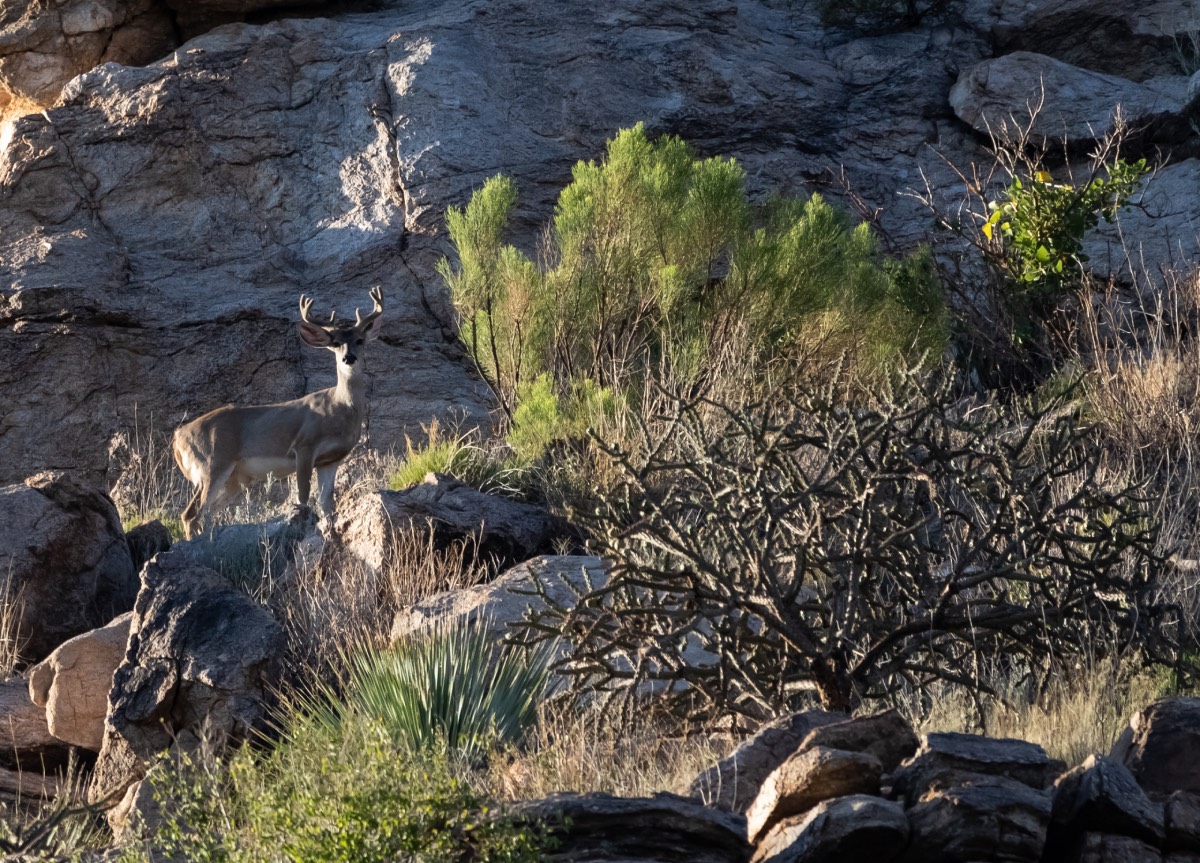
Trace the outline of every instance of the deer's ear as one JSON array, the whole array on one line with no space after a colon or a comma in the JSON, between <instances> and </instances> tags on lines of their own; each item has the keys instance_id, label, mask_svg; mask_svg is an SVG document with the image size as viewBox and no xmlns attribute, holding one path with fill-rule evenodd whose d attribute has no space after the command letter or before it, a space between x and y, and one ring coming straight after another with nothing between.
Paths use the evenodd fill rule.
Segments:
<instances>
[{"instance_id":1,"label":"deer's ear","mask_svg":"<svg viewBox=\"0 0 1200 863\"><path fill-rule=\"evenodd\" d=\"M381 318L377 316L367 323L363 331L363 338L367 341L373 340L377 338L381 329Z\"/></svg>"},{"instance_id":2,"label":"deer's ear","mask_svg":"<svg viewBox=\"0 0 1200 863\"><path fill-rule=\"evenodd\" d=\"M331 340L330 336L326 330L322 327L305 322L301 322L299 325L301 337L305 343L312 347L321 348L328 347Z\"/></svg>"}]
</instances>

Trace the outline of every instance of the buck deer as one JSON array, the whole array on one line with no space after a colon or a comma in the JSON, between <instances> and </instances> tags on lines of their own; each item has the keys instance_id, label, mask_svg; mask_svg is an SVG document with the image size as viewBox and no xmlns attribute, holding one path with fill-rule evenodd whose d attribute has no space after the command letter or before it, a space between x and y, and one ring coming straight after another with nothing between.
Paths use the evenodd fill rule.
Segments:
<instances>
[{"instance_id":1,"label":"buck deer","mask_svg":"<svg viewBox=\"0 0 1200 863\"><path fill-rule=\"evenodd\" d=\"M354 323L338 322L335 310L326 324L311 320L312 298L300 298L300 336L307 345L335 352L338 385L287 402L265 405L220 407L176 429L172 447L177 464L196 490L181 518L188 540L202 532L203 513L235 497L248 482L273 474L280 477L295 473L299 505L308 505L312 473L315 467L322 514L332 516L334 482L338 466L359 440L365 403L366 374L362 358L364 346L378 335L383 302L378 286L369 293L375 308L364 319L357 308Z\"/></svg>"}]
</instances>

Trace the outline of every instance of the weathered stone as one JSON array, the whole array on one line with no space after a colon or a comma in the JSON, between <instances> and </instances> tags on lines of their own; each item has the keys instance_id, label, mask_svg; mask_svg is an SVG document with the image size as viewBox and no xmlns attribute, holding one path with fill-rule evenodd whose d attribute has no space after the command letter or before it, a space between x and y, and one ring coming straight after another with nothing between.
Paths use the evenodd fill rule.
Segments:
<instances>
[{"instance_id":1,"label":"weathered stone","mask_svg":"<svg viewBox=\"0 0 1200 863\"><path fill-rule=\"evenodd\" d=\"M135 572L140 572L143 566L156 554L170 549L172 543L169 531L160 520L156 519L138 525L127 531L126 536Z\"/></svg>"},{"instance_id":2,"label":"weathered stone","mask_svg":"<svg viewBox=\"0 0 1200 863\"><path fill-rule=\"evenodd\" d=\"M541 800L521 801L508 810L516 817L538 821L547 826L558 841L557 847L543 856L544 860L566 863L651 863L655 861L686 861L690 863L746 863L752 851L746 841L744 819L707 807L692 799L661 793L649 798L620 798L598 793L579 795L564 792Z\"/></svg>"},{"instance_id":3,"label":"weathered stone","mask_svg":"<svg viewBox=\"0 0 1200 863\"><path fill-rule=\"evenodd\" d=\"M21 658L31 661L41 660L66 639L103 625L132 607L138 584L117 512L108 496L67 476L38 475L24 484L0 488L0 594L19 609L19 622L16 630Z\"/></svg>"},{"instance_id":4,"label":"weathered stone","mask_svg":"<svg viewBox=\"0 0 1200 863\"><path fill-rule=\"evenodd\" d=\"M1066 863L1155 863L1163 859L1158 849L1135 838L1119 835L1096 832L1090 832L1079 837L1074 846L1065 856L1058 858Z\"/></svg>"},{"instance_id":5,"label":"weathered stone","mask_svg":"<svg viewBox=\"0 0 1200 863\"><path fill-rule=\"evenodd\" d=\"M1020 740L991 738L961 733L932 733L924 736L916 754L892 774L893 796L905 798L910 806L931 790L944 790L962 784L985 781L982 777L999 777L1011 779L1038 790L1048 787L1062 770L1061 762L1050 760L1041 746Z\"/></svg>"},{"instance_id":6,"label":"weathered stone","mask_svg":"<svg viewBox=\"0 0 1200 863\"><path fill-rule=\"evenodd\" d=\"M180 541L173 546L174 551L195 563L218 572L235 585L251 592L263 579L281 579L293 566L299 553L299 546L308 537L313 536L318 518L312 508L293 505L287 514L275 516L261 523L234 523L215 528L196 539Z\"/></svg>"},{"instance_id":7,"label":"weathered stone","mask_svg":"<svg viewBox=\"0 0 1200 863\"><path fill-rule=\"evenodd\" d=\"M497 495L487 494L449 477L430 473L423 482L403 491L379 491L364 493L339 508L335 528L348 555L371 571L385 570L402 537L411 535L424 542L432 531L434 547L444 549L455 543L465 545L479 560L493 560L502 568L553 550L554 541L569 537L567 526L541 506L520 503Z\"/></svg>"},{"instance_id":8,"label":"weathered stone","mask_svg":"<svg viewBox=\"0 0 1200 863\"><path fill-rule=\"evenodd\" d=\"M45 766L63 760L67 754L61 741L50 732L44 707L31 699L27 682L20 678L11 678L0 683L0 764L39 771Z\"/></svg>"},{"instance_id":9,"label":"weathered stone","mask_svg":"<svg viewBox=\"0 0 1200 863\"><path fill-rule=\"evenodd\" d=\"M907 810L910 829L910 842L902 858L907 863L960 863L964 861L984 860L1035 863L1041 859L1051 812L1050 795L1003 776L994 776L979 780L979 784L958 786L929 792Z\"/></svg>"},{"instance_id":10,"label":"weathered stone","mask_svg":"<svg viewBox=\"0 0 1200 863\"><path fill-rule=\"evenodd\" d=\"M44 707L50 733L60 740L97 752L101 749L109 692L112 686L114 672L124 658L133 615L130 611L116 618L107 625L64 642L30 672L29 691L34 704Z\"/></svg>"},{"instance_id":11,"label":"weathered stone","mask_svg":"<svg viewBox=\"0 0 1200 863\"><path fill-rule=\"evenodd\" d=\"M902 761L914 755L920 742L909 724L896 710L892 709L872 716L859 717L845 721L826 725L812 731L802 743L800 748L823 747L872 754L879 760L885 773L889 773L897 768Z\"/></svg>"},{"instance_id":12,"label":"weathered stone","mask_svg":"<svg viewBox=\"0 0 1200 863\"><path fill-rule=\"evenodd\" d=\"M587 556L543 556L519 564L488 583L465 589L447 591L433 595L396 614L391 633L392 641L419 634L453 621L472 625L485 621L498 642L530 613L546 607L542 592L556 606L569 609L583 592L604 587L608 579L607 567L601 559Z\"/></svg>"},{"instance_id":13,"label":"weathered stone","mask_svg":"<svg viewBox=\"0 0 1200 863\"><path fill-rule=\"evenodd\" d=\"M1051 833L1048 849L1067 848L1070 839L1078 834L1090 831L1112 833L1136 838L1156 847L1161 846L1165 835L1163 806L1150 801L1126 767L1106 757L1091 755L1084 763L1058 778L1054 795Z\"/></svg>"},{"instance_id":14,"label":"weathered stone","mask_svg":"<svg viewBox=\"0 0 1200 863\"><path fill-rule=\"evenodd\" d=\"M754 844L774 825L785 818L803 813L823 800L855 794L879 794L882 769L879 760L870 754L818 747L801 750L786 760L767 777L746 814L748 839Z\"/></svg>"},{"instance_id":15,"label":"weathered stone","mask_svg":"<svg viewBox=\"0 0 1200 863\"><path fill-rule=\"evenodd\" d=\"M1015 144L1027 127L1034 142L1089 145L1114 129L1114 111L1118 105L1142 147L1177 147L1188 142L1191 132L1192 97L1187 76L1175 76L1141 84L1129 80L1076 67L1046 56L1028 52L1017 52L984 61L963 73L950 92L950 103L958 117L978 131Z\"/></svg>"},{"instance_id":16,"label":"weathered stone","mask_svg":"<svg viewBox=\"0 0 1200 863\"><path fill-rule=\"evenodd\" d=\"M845 714L820 710L799 712L768 723L743 742L729 755L691 781L687 789L687 795L705 800L709 805L729 811L744 813L754 801L765 779L800 748L801 742L816 728L846 720Z\"/></svg>"},{"instance_id":17,"label":"weathered stone","mask_svg":"<svg viewBox=\"0 0 1200 863\"><path fill-rule=\"evenodd\" d=\"M757 843L752 863L847 863L851 861L870 861L874 863L887 863L900 855L908 842L909 832L907 817L899 804L876 797L864 795L852 795L822 802L804 815L790 817L778 823Z\"/></svg>"},{"instance_id":18,"label":"weathered stone","mask_svg":"<svg viewBox=\"0 0 1200 863\"><path fill-rule=\"evenodd\" d=\"M92 800L108 799L144 776L151 759L168 747L191 746L203 739L218 750L227 743L244 739L263 722L268 689L274 681L283 652L283 632L267 611L215 572L174 551L160 555L142 571L127 654L114 676L102 745L89 794Z\"/></svg>"},{"instance_id":19,"label":"weathered stone","mask_svg":"<svg viewBox=\"0 0 1200 863\"><path fill-rule=\"evenodd\" d=\"M1164 849L1168 851L1190 852L1200 854L1200 795L1186 791L1178 791L1171 794L1165 805L1165 826L1166 836Z\"/></svg>"},{"instance_id":20,"label":"weathered stone","mask_svg":"<svg viewBox=\"0 0 1200 863\"><path fill-rule=\"evenodd\" d=\"M1113 748L1112 757L1126 765L1143 789L1153 797L1164 798L1176 791L1200 792L1200 698L1173 697L1161 699L1132 717L1130 724Z\"/></svg>"}]
</instances>

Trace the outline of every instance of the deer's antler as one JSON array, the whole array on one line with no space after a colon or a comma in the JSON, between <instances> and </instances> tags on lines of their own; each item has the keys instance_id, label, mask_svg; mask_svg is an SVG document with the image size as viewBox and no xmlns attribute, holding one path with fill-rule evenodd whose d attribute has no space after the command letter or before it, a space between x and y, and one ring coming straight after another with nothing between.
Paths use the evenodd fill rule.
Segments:
<instances>
[{"instance_id":1,"label":"deer's antler","mask_svg":"<svg viewBox=\"0 0 1200 863\"><path fill-rule=\"evenodd\" d=\"M306 323L316 326L325 326L332 325L336 318L336 310L331 311L328 324L323 324L310 318L310 314L313 303L313 299L303 294L300 298L300 315L302 320Z\"/></svg>"},{"instance_id":2,"label":"deer's antler","mask_svg":"<svg viewBox=\"0 0 1200 863\"><path fill-rule=\"evenodd\" d=\"M369 293L374 305L373 311L366 318L362 318L360 311L357 307L355 311L356 317L356 327L360 328L371 322L381 314L383 310L383 298L380 286L374 286Z\"/></svg>"}]
</instances>

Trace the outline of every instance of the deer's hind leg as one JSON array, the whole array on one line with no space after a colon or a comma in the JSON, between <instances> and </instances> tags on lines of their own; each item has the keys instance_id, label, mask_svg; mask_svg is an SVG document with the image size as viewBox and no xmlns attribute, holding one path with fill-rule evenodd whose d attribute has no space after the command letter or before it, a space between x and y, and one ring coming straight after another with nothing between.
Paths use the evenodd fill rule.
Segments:
<instances>
[{"instance_id":1,"label":"deer's hind leg","mask_svg":"<svg viewBox=\"0 0 1200 863\"><path fill-rule=\"evenodd\" d=\"M224 503L228 499L229 485L232 483L235 465L231 463L205 477L201 477L195 494L182 515L186 539L192 539L204 532L206 528L207 514L216 506Z\"/></svg>"}]
</instances>

